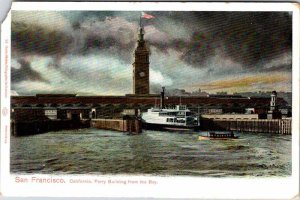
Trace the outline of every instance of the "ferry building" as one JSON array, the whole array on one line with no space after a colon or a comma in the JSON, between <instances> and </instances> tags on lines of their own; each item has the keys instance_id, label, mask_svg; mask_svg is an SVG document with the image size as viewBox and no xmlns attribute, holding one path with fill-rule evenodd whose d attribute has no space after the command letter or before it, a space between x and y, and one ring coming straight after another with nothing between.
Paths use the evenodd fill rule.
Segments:
<instances>
[{"instance_id":1,"label":"ferry building","mask_svg":"<svg viewBox=\"0 0 300 200\"><path fill-rule=\"evenodd\" d=\"M11 115L12 119L17 121L30 120L53 119L74 119L109 118L116 118L121 117L124 110L135 109L144 112L148 109L161 104L161 99L159 94L150 94L149 69L150 65L149 60L149 50L147 47L147 43L144 38L145 31L142 26L139 29L139 35L136 48L134 52L134 61L132 65L133 75L132 81L133 85L133 92L124 96L78 96L75 94L37 94L34 96L11 96ZM216 95L210 96L169 96L162 99L166 106L174 106L180 104L184 104L192 111L202 114L222 114L226 113L245 114L250 109L257 117L266 118L269 111L271 98L246 97L231 95L220 96ZM276 98L276 108L285 108L289 105L281 98ZM275 113L274 109L275 105L272 104L272 113ZM275 97L273 96L273 102Z\"/></svg>"}]
</instances>

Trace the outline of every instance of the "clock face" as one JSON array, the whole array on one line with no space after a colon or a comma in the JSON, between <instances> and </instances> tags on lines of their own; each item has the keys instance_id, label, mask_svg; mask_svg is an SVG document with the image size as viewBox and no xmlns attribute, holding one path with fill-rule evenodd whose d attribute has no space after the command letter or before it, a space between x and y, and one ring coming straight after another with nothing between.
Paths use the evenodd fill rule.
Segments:
<instances>
[{"instance_id":1,"label":"clock face","mask_svg":"<svg viewBox=\"0 0 300 200\"><path fill-rule=\"evenodd\" d=\"M139 73L140 77L144 77L145 75L145 73L143 72L141 72Z\"/></svg>"}]
</instances>

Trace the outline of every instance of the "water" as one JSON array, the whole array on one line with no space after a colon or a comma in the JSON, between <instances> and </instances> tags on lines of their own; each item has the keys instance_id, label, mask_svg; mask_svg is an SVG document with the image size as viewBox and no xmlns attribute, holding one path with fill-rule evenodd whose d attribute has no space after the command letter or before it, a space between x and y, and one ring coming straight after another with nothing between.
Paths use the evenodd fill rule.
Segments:
<instances>
[{"instance_id":1,"label":"water","mask_svg":"<svg viewBox=\"0 0 300 200\"><path fill-rule=\"evenodd\" d=\"M144 131L141 135L133 136L129 136L123 133L89 128L89 129L73 130L54 132L31 136L23 137L11 137L11 173L18 173L72 174L126 174L139 175L143 174L164 176L165 175L181 175L215 177L221 177L262 176L266 177L273 176L291 176L291 136L250 133L239 133L240 138L236 140L198 140L199 133L188 134L152 131Z\"/></svg>"}]
</instances>

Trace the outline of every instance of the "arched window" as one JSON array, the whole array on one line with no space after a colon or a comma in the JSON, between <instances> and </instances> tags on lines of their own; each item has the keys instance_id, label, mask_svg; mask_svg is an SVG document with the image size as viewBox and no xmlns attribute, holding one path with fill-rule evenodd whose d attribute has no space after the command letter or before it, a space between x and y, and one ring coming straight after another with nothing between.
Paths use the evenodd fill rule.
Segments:
<instances>
[{"instance_id":1,"label":"arched window","mask_svg":"<svg viewBox=\"0 0 300 200\"><path fill-rule=\"evenodd\" d=\"M92 118L95 119L96 117L96 112L94 111L92 111Z\"/></svg>"}]
</instances>

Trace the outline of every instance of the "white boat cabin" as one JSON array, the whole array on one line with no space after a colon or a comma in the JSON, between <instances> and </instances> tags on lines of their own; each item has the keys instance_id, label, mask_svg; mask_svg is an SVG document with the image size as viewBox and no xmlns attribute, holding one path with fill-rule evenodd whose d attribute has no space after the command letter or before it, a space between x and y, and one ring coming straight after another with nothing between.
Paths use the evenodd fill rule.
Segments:
<instances>
[{"instance_id":1,"label":"white boat cabin","mask_svg":"<svg viewBox=\"0 0 300 200\"><path fill-rule=\"evenodd\" d=\"M143 113L142 118L146 123L157 124L175 125L178 126L193 126L198 125L198 119L195 115L194 117L191 112L187 109L185 105L178 105L174 108L162 108L164 109L158 108L154 108L148 109L147 113Z\"/></svg>"}]
</instances>

